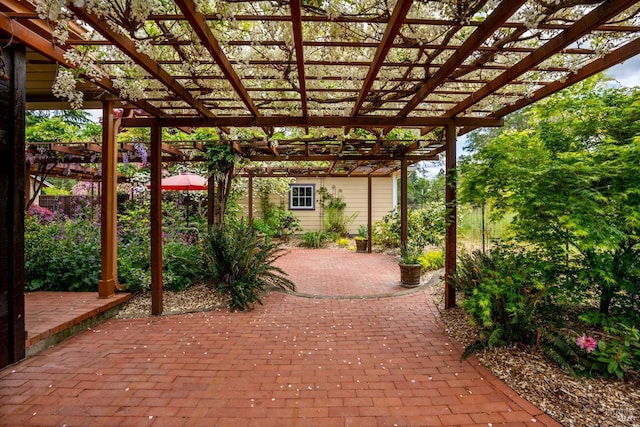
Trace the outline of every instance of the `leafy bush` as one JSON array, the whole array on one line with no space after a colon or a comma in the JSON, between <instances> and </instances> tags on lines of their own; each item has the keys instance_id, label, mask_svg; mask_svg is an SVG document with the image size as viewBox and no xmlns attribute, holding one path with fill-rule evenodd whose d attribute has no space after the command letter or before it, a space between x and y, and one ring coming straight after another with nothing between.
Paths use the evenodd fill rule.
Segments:
<instances>
[{"instance_id":1,"label":"leafy bush","mask_svg":"<svg viewBox=\"0 0 640 427\"><path fill-rule=\"evenodd\" d=\"M393 248L398 247L399 243L400 229L399 211L394 211L385 215L381 220L374 223L373 225L372 240L374 244L387 248Z\"/></svg>"},{"instance_id":2,"label":"leafy bush","mask_svg":"<svg viewBox=\"0 0 640 427\"><path fill-rule=\"evenodd\" d=\"M445 255L444 251L440 249L441 250L430 251L422 254L418 259L419 262L422 266L423 270L428 271L437 270L445 267Z\"/></svg>"},{"instance_id":3,"label":"leafy bush","mask_svg":"<svg viewBox=\"0 0 640 427\"><path fill-rule=\"evenodd\" d=\"M307 232L302 235L302 239L301 246L312 248L321 248L326 246L331 239L329 234L321 231L313 231L311 232Z\"/></svg>"},{"instance_id":4,"label":"leafy bush","mask_svg":"<svg viewBox=\"0 0 640 427\"><path fill-rule=\"evenodd\" d=\"M163 284L166 289L173 291L181 291L191 286L198 276L198 271L197 264L200 259L200 249L198 246L185 244L181 242L170 242L163 246Z\"/></svg>"},{"instance_id":5,"label":"leafy bush","mask_svg":"<svg viewBox=\"0 0 640 427\"><path fill-rule=\"evenodd\" d=\"M421 209L408 212L408 233L412 240L423 247L428 244L435 245L439 245L443 242L446 228L444 204L429 204ZM395 209L394 211L384 216L383 219L374 223L373 228L372 239L374 244L389 248L399 247L400 239L400 213Z\"/></svg>"},{"instance_id":6,"label":"leafy bush","mask_svg":"<svg viewBox=\"0 0 640 427\"><path fill-rule=\"evenodd\" d=\"M619 323L605 328L604 333L600 334L603 338L599 340L585 334L575 340L575 344L578 348L579 363L575 365L575 370L582 374L589 376L599 375L608 378L615 377L622 379L630 371L640 372L640 331L634 326Z\"/></svg>"},{"instance_id":7,"label":"leafy bush","mask_svg":"<svg viewBox=\"0 0 640 427\"><path fill-rule=\"evenodd\" d=\"M295 290L295 285L285 277L286 273L272 264L282 255L282 249L276 244L266 241L251 227L244 223L240 223L220 229L213 227L206 236L203 243L202 254L201 273L204 279L215 284L219 293L230 297L230 309L235 310L251 310L256 302L261 304L260 296L270 287Z\"/></svg>"},{"instance_id":8,"label":"leafy bush","mask_svg":"<svg viewBox=\"0 0 640 427\"><path fill-rule=\"evenodd\" d=\"M27 291L43 290L54 291L95 291L100 277L100 257L100 228L94 224L83 221L67 220L60 218L48 222L41 220L40 216L34 215L25 219L25 287Z\"/></svg>"},{"instance_id":9,"label":"leafy bush","mask_svg":"<svg viewBox=\"0 0 640 427\"><path fill-rule=\"evenodd\" d=\"M521 249L500 245L487 256L478 251L460 256L460 264L451 282L454 287L466 297L460 304L468 312L472 319L483 327L482 338L465 349L465 356L480 348L505 345L511 343L521 343L529 345L536 343L539 331L535 316L548 297L552 286L542 273L541 264L534 254Z\"/></svg>"},{"instance_id":10,"label":"leafy bush","mask_svg":"<svg viewBox=\"0 0 640 427\"><path fill-rule=\"evenodd\" d=\"M282 207L275 207L271 206L269 210L265 211L264 218L258 218L254 219L253 225L256 230L271 238L275 237L288 241L292 235L301 229L300 222L298 218L292 213L287 211Z\"/></svg>"}]
</instances>

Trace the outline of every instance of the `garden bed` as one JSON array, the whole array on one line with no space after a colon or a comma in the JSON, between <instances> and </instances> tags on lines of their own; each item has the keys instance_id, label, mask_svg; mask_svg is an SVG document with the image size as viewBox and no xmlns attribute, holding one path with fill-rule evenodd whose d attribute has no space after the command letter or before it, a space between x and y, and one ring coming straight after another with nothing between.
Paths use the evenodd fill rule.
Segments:
<instances>
[{"instance_id":1,"label":"garden bed","mask_svg":"<svg viewBox=\"0 0 640 427\"><path fill-rule=\"evenodd\" d=\"M228 302L215 291L205 284L198 284L181 291L177 292L165 290L163 293L163 315L181 314L193 312L218 310L223 309L228 309ZM147 292L134 294L131 299L127 301L117 316L117 318L123 318L146 317L151 315L151 291Z\"/></svg>"},{"instance_id":2,"label":"garden bed","mask_svg":"<svg viewBox=\"0 0 640 427\"><path fill-rule=\"evenodd\" d=\"M565 372L538 351L513 347L504 347L478 352L476 356L480 362L520 395L565 426L640 426L640 379L637 375L625 381L596 378L576 378ZM432 287L431 295L440 312L440 317L448 334L465 346L477 340L479 333L479 328L472 326L464 309L458 308L444 311L443 282Z\"/></svg>"}]
</instances>

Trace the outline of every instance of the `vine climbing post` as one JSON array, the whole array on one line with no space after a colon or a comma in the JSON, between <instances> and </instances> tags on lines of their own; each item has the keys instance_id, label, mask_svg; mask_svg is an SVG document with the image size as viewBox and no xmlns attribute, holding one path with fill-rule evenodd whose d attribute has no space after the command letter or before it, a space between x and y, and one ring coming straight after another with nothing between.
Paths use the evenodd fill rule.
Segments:
<instances>
[{"instance_id":1,"label":"vine climbing post","mask_svg":"<svg viewBox=\"0 0 640 427\"><path fill-rule=\"evenodd\" d=\"M209 220L209 225L221 229L223 225L227 202L232 189L232 184L235 173L235 169L236 163L240 160L239 156L233 149L227 138L224 134L219 133L219 142L210 144L206 148L206 154L208 158L208 167L210 175L209 184L209 193L210 199L209 206L211 209Z\"/></svg>"}]
</instances>

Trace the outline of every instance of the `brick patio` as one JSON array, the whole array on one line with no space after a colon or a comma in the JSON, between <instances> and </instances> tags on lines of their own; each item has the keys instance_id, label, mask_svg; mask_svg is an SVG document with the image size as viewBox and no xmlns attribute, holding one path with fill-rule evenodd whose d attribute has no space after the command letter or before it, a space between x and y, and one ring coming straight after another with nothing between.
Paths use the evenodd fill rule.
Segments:
<instances>
[{"instance_id":1,"label":"brick patio","mask_svg":"<svg viewBox=\"0 0 640 427\"><path fill-rule=\"evenodd\" d=\"M424 288L408 291L400 287L394 258L376 254L357 254L344 250L294 250L278 262L292 277L302 294L319 294L321 299L274 292L263 299L264 305L247 314L221 311L151 318L111 320L20 363L0 371L0 425L15 426L38 425L229 426L334 426L559 425L482 368L474 357L460 363L460 347L443 333L437 313Z\"/></svg>"}]
</instances>

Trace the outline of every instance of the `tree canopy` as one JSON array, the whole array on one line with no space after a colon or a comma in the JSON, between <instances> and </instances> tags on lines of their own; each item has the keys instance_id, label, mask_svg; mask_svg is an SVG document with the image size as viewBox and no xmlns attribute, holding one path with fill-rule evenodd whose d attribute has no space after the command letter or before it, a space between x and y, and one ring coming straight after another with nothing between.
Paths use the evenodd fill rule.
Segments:
<instances>
[{"instance_id":1,"label":"tree canopy","mask_svg":"<svg viewBox=\"0 0 640 427\"><path fill-rule=\"evenodd\" d=\"M573 287L586 291L596 289L600 297L600 311L608 313L614 298L636 306L640 279L640 265L637 258L640 253L640 89L615 88L602 78L593 78L553 96L518 115L512 122L516 124L495 135L476 137L472 141L475 154L461 163L461 179L460 200L471 202L486 201L492 204L498 214L515 213L512 225L518 239L543 248L548 256L562 263L564 267L562 274Z\"/></svg>"}]
</instances>

